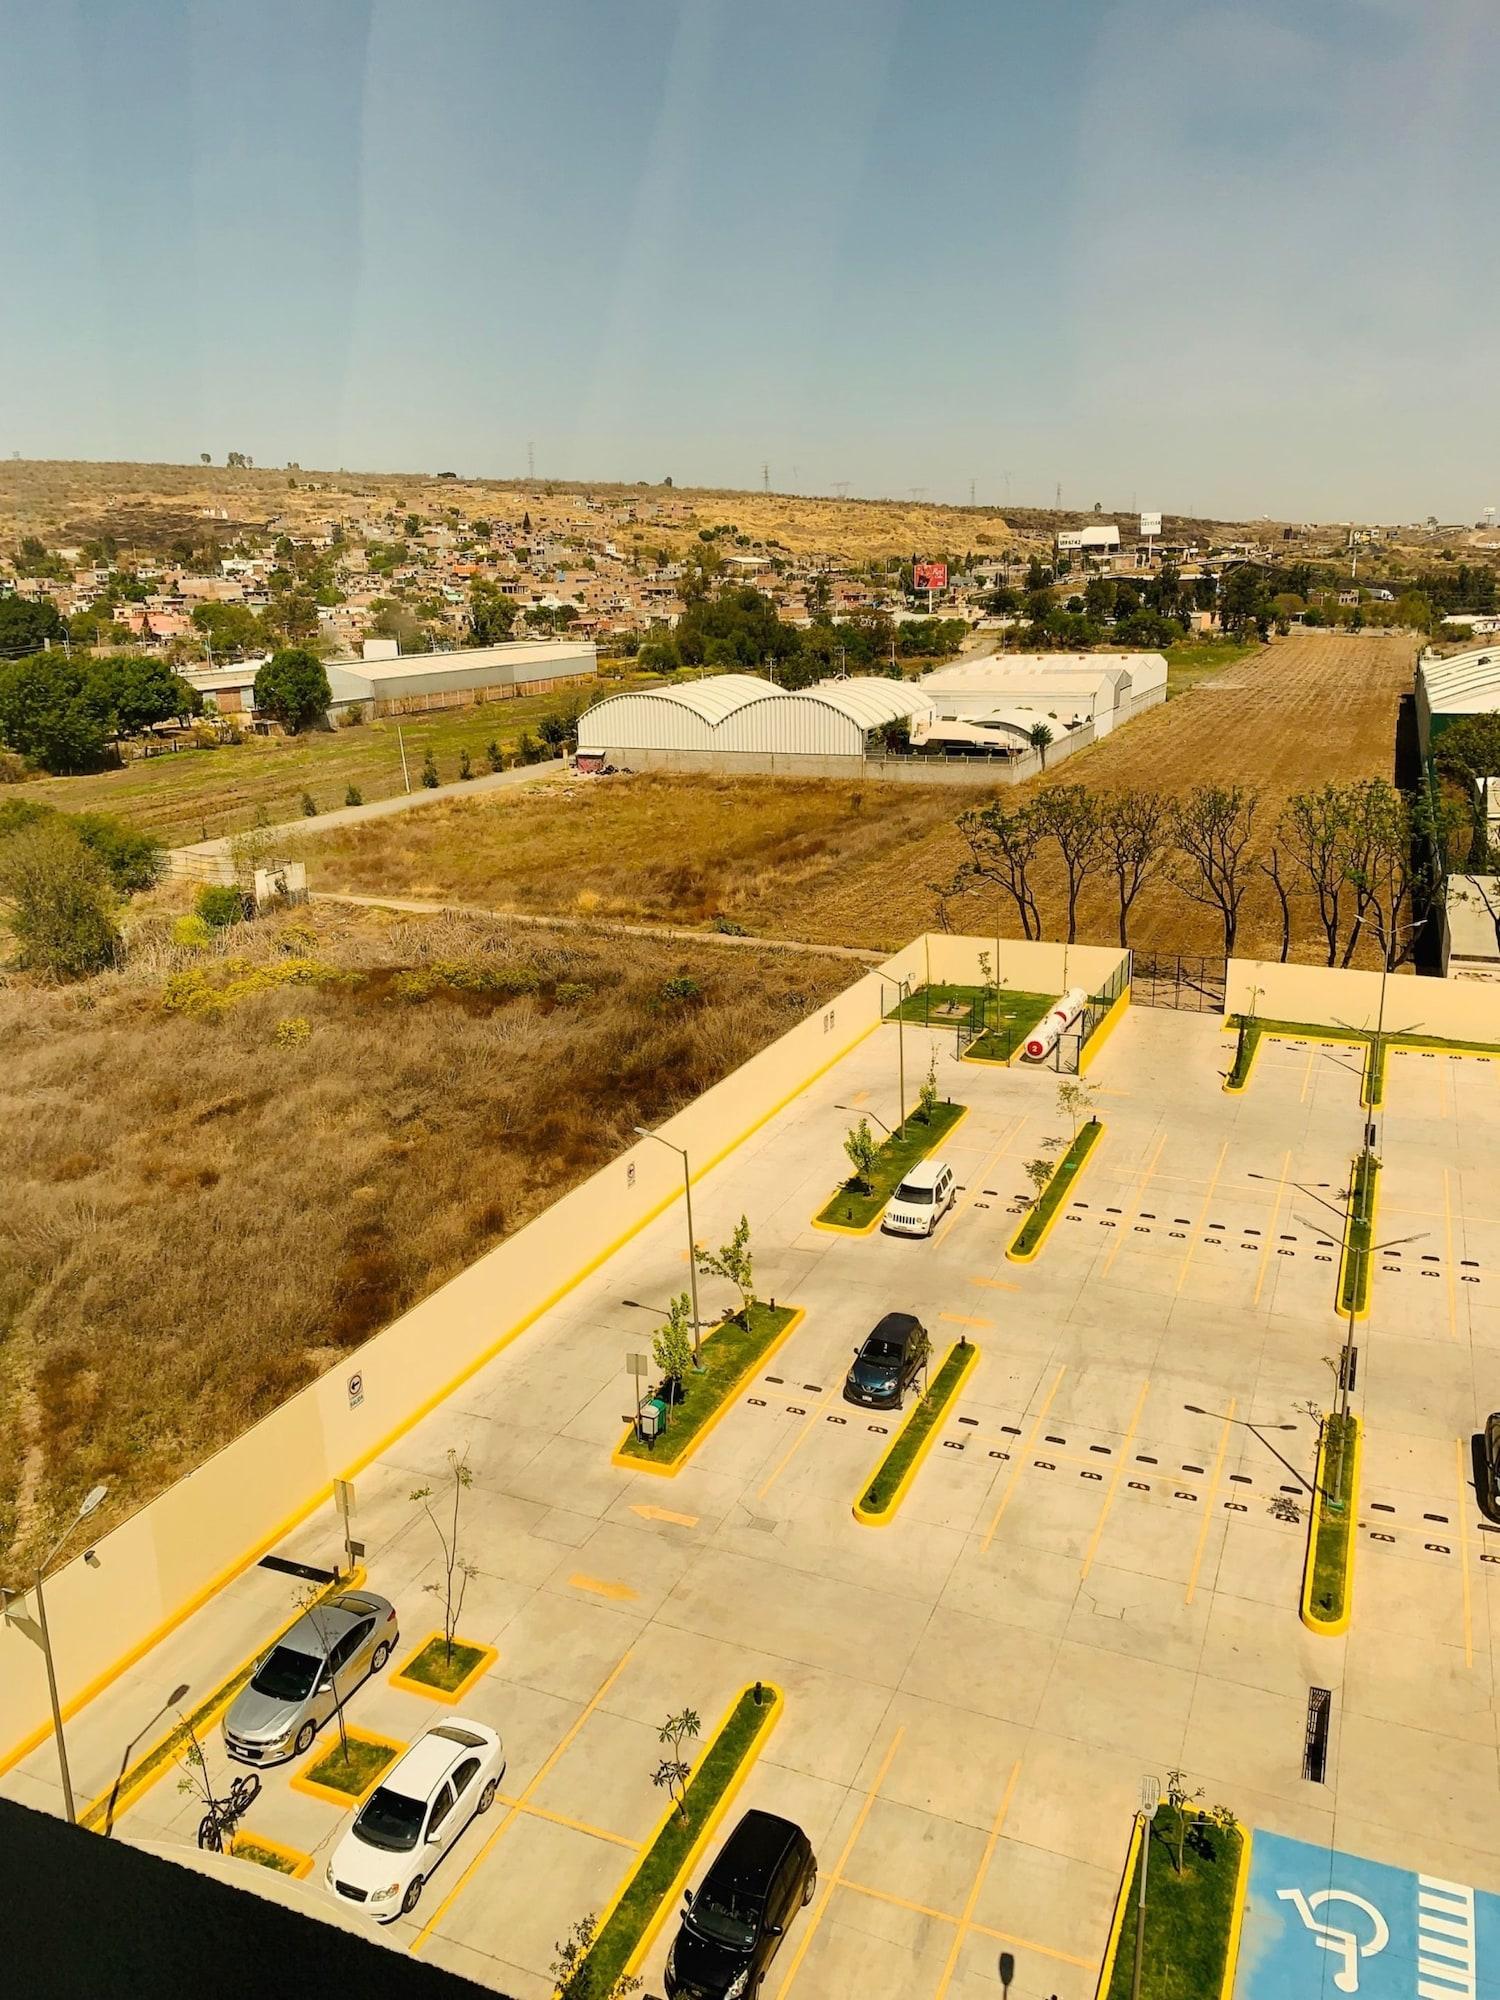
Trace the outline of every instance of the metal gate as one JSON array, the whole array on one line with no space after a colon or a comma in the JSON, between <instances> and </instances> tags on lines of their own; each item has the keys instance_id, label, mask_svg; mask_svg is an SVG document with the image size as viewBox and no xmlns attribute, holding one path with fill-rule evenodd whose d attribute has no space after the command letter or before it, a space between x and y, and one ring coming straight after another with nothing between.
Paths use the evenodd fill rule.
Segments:
<instances>
[{"instance_id":1,"label":"metal gate","mask_svg":"<svg viewBox=\"0 0 1500 2000\"><path fill-rule=\"evenodd\" d=\"M1225 1004L1227 965L1225 958L1137 952L1133 953L1132 998L1133 1004L1204 1013L1222 1012Z\"/></svg>"}]
</instances>

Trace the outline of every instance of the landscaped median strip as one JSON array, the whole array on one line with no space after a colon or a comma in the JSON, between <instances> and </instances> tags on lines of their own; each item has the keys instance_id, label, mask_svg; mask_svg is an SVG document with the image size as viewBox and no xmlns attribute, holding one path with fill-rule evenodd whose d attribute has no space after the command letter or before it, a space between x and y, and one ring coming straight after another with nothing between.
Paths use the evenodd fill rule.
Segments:
<instances>
[{"instance_id":1,"label":"landscaped median strip","mask_svg":"<svg viewBox=\"0 0 1500 2000\"><path fill-rule=\"evenodd\" d=\"M936 1438L942 1419L979 1357L979 1347L962 1339L951 1348L922 1399L915 1405L852 1509L857 1520L866 1525L884 1525L893 1517Z\"/></svg>"},{"instance_id":2,"label":"landscaped median strip","mask_svg":"<svg viewBox=\"0 0 1500 2000\"><path fill-rule=\"evenodd\" d=\"M1239 1017L1238 1022L1238 1038L1234 1064L1225 1079L1223 1087L1226 1092L1239 1094L1246 1088L1263 1031L1263 1025L1254 1018Z\"/></svg>"},{"instance_id":3,"label":"landscaped median strip","mask_svg":"<svg viewBox=\"0 0 1500 2000\"><path fill-rule=\"evenodd\" d=\"M884 1209L908 1170L938 1147L966 1114L969 1107L945 1100L934 1105L930 1119L924 1120L922 1112L913 1112L879 1148L868 1188L851 1178L831 1198L813 1220L813 1227L840 1233L866 1235L877 1228Z\"/></svg>"},{"instance_id":4,"label":"landscaped median strip","mask_svg":"<svg viewBox=\"0 0 1500 2000\"><path fill-rule=\"evenodd\" d=\"M750 1310L747 1326L738 1315L729 1318L702 1340L703 1371L684 1375L685 1400L671 1408L665 1433L652 1445L641 1439L632 1423L611 1456L614 1464L630 1469L645 1470L669 1476L678 1472L759 1369L766 1364L805 1316L805 1308L756 1303Z\"/></svg>"},{"instance_id":5,"label":"landscaped median strip","mask_svg":"<svg viewBox=\"0 0 1500 2000\"><path fill-rule=\"evenodd\" d=\"M1362 1441L1359 1423L1353 1415L1333 1413L1324 1420L1317 1461L1301 1596L1301 1621L1311 1630L1324 1636L1338 1636L1348 1630L1352 1614L1353 1569Z\"/></svg>"},{"instance_id":6,"label":"landscaped median strip","mask_svg":"<svg viewBox=\"0 0 1500 2000\"><path fill-rule=\"evenodd\" d=\"M179 1752L187 1748L195 1735L201 1741L249 1679L258 1661L311 1607L298 1608L274 1634L138 1760L123 1771L118 1779L87 1806L79 1816L79 1824L90 1830L109 1832L116 1820L171 1767ZM362 1567L330 1582L312 1603L318 1605L337 1593L361 1588L366 1576Z\"/></svg>"},{"instance_id":7,"label":"landscaped median strip","mask_svg":"<svg viewBox=\"0 0 1500 2000\"><path fill-rule=\"evenodd\" d=\"M1096 1118L1091 1118L1078 1132L1038 1198L1028 1211L1005 1253L1009 1261L1029 1262L1038 1254L1063 1206L1065 1196L1091 1155L1103 1132L1103 1124Z\"/></svg>"},{"instance_id":8,"label":"landscaped median strip","mask_svg":"<svg viewBox=\"0 0 1500 2000\"><path fill-rule=\"evenodd\" d=\"M1367 1147L1353 1161L1347 1208L1343 1251L1339 1270L1338 1311L1349 1318L1363 1318L1369 1313L1375 1210L1380 1161Z\"/></svg>"},{"instance_id":9,"label":"landscaped median strip","mask_svg":"<svg viewBox=\"0 0 1500 2000\"><path fill-rule=\"evenodd\" d=\"M581 2000L581 1996L613 1992L618 1979L633 1972L646 1954L780 1714L783 1698L778 1688L757 1682L739 1695L689 1777L682 1804L669 1807L636 1866L597 1923L591 1947L560 1994L560 2000Z\"/></svg>"},{"instance_id":10,"label":"landscaped median strip","mask_svg":"<svg viewBox=\"0 0 1500 2000\"><path fill-rule=\"evenodd\" d=\"M1214 1816L1163 1804L1149 1823L1136 1815L1095 2000L1129 2000L1133 1990L1136 1918L1143 1830L1152 1841L1147 1872L1146 1922L1139 1991L1143 2000L1228 2000L1233 1988L1245 1899L1251 1838L1249 1830ZM1180 1873L1177 1864L1179 1833L1183 1834Z\"/></svg>"}]
</instances>

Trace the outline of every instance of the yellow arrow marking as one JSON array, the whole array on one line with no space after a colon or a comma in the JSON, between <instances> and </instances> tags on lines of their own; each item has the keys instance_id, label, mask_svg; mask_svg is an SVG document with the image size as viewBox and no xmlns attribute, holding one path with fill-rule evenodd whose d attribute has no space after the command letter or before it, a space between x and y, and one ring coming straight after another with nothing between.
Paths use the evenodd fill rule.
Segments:
<instances>
[{"instance_id":1,"label":"yellow arrow marking","mask_svg":"<svg viewBox=\"0 0 1500 2000\"><path fill-rule=\"evenodd\" d=\"M576 1572L568 1581L572 1587L615 1600L628 1601L636 1599L638 1594L633 1588L622 1583L597 1579Z\"/></svg>"},{"instance_id":2,"label":"yellow arrow marking","mask_svg":"<svg viewBox=\"0 0 1500 2000\"><path fill-rule=\"evenodd\" d=\"M637 1503L630 1509L643 1519L666 1522L690 1528L698 1525L699 1517L671 1511L651 1504Z\"/></svg>"}]
</instances>

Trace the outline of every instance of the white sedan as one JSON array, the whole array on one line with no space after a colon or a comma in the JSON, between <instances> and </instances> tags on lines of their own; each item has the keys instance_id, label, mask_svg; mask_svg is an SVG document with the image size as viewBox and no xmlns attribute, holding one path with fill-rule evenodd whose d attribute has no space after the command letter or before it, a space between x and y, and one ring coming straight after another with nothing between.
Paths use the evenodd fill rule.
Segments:
<instances>
[{"instance_id":1,"label":"white sedan","mask_svg":"<svg viewBox=\"0 0 1500 2000\"><path fill-rule=\"evenodd\" d=\"M384 1923L415 1909L425 1883L473 1817L490 1809L505 1768L504 1746L498 1733L483 1724L455 1719L430 1728L401 1754L357 1813L336 1846L325 1872L325 1885L342 1900Z\"/></svg>"}]
</instances>

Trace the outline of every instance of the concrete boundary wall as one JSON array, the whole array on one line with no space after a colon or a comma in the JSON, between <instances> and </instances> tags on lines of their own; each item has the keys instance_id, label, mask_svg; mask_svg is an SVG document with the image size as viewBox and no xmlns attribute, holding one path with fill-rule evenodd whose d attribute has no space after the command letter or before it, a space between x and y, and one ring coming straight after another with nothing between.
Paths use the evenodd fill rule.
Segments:
<instances>
[{"instance_id":1,"label":"concrete boundary wall","mask_svg":"<svg viewBox=\"0 0 1500 2000\"><path fill-rule=\"evenodd\" d=\"M682 1194L681 1161L663 1146L642 1140L350 1355L97 1542L95 1567L76 1557L47 1583L47 1608L64 1708L70 1714L330 1496L334 1476L353 1476ZM663 1135L688 1149L698 1179L878 1024L892 991L871 971L662 1126ZM50 1725L42 1654L14 1625L0 1625L0 1772L44 1738ZM919 938L885 963L884 972L918 982L925 977L925 940Z\"/></svg>"},{"instance_id":2,"label":"concrete boundary wall","mask_svg":"<svg viewBox=\"0 0 1500 2000\"><path fill-rule=\"evenodd\" d=\"M1013 990L1060 995L1068 986L1082 987L1092 994L1103 989L1130 954L1119 948L1000 938L998 975ZM930 933L916 944L923 954L924 978L935 984L975 984L983 981L978 956L987 953L993 973L997 947L995 938Z\"/></svg>"},{"instance_id":3,"label":"concrete boundary wall","mask_svg":"<svg viewBox=\"0 0 1500 2000\"><path fill-rule=\"evenodd\" d=\"M1058 737L1047 749L1045 761L1033 749L1011 758L859 755L660 748L604 749L597 753L618 770L686 775L763 776L794 780L871 780L905 784L997 788L1015 785L1050 769L1094 743L1094 729L1091 725Z\"/></svg>"},{"instance_id":4,"label":"concrete boundary wall","mask_svg":"<svg viewBox=\"0 0 1500 2000\"><path fill-rule=\"evenodd\" d=\"M1379 972L1231 959L1227 971L1225 1014L1249 1013L1316 1026L1345 1026L1373 1031L1380 1018L1381 976ZM1384 1024L1387 1033L1405 1031L1441 1039L1500 1042L1500 1000L1493 985L1393 974L1386 981Z\"/></svg>"}]
</instances>

